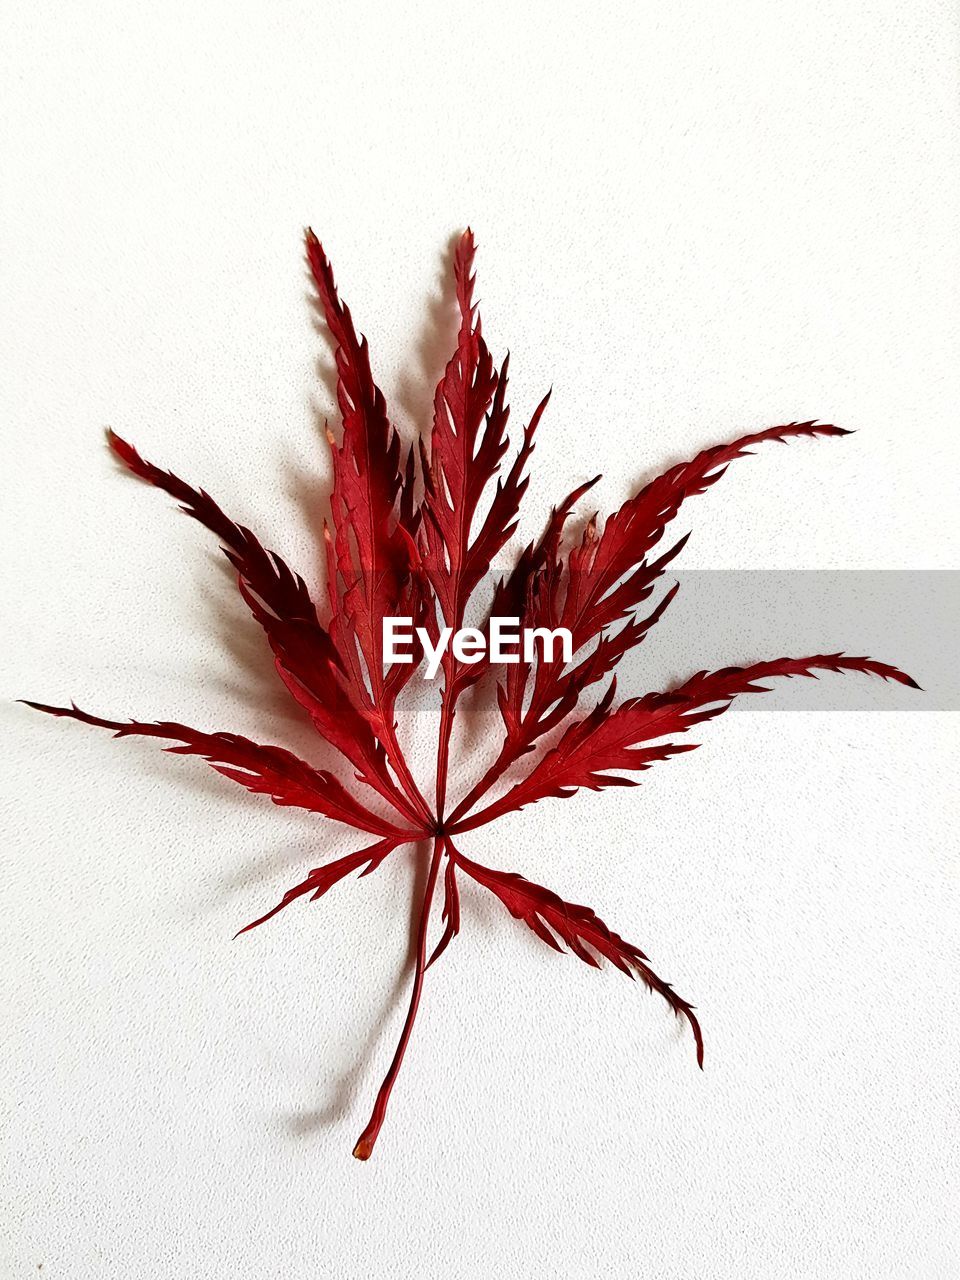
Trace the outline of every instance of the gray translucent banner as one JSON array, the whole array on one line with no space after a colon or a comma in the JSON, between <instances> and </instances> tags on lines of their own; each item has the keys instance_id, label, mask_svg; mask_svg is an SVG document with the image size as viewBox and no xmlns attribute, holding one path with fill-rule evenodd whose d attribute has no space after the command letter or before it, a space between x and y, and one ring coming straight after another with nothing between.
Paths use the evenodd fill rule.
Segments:
<instances>
[{"instance_id":1,"label":"gray translucent banner","mask_svg":"<svg viewBox=\"0 0 960 1280\"><path fill-rule=\"evenodd\" d=\"M836 654L870 658L901 669L919 683L921 691L860 673L822 673L816 678L771 679L768 694L737 699L735 709L752 711L815 710L960 711L960 674L956 653L960 622L960 570L691 570L665 573L637 613L646 618L675 583L680 586L676 597L641 645L626 655L616 669L618 701L653 691L668 691L696 672L772 660ZM491 572L473 594L465 623L483 628L501 573ZM443 675L427 680L425 661L411 681L440 689ZM409 655L411 620L406 617L398 653ZM504 677L510 668L493 664L493 677ZM589 647L574 655L574 665L589 653ZM607 681L591 689L598 697Z\"/></svg>"}]
</instances>

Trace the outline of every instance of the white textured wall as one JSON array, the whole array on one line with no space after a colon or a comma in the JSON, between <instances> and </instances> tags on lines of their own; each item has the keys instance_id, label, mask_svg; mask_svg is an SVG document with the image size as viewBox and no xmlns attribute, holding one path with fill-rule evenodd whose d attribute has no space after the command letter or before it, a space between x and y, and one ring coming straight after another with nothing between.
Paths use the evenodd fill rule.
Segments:
<instances>
[{"instance_id":1,"label":"white textured wall","mask_svg":"<svg viewBox=\"0 0 960 1280\"><path fill-rule=\"evenodd\" d=\"M517 411L555 385L530 494L532 519L572 483L602 468L601 505L611 507L650 469L754 424L815 415L859 429L852 440L767 449L695 506L686 565L700 567L957 567L958 14L947 0L659 4L51 4L8 5L2 35L3 510L4 696L76 700L105 714L179 719L308 747L309 730L286 703L203 532L116 470L100 442L106 423L200 484L308 569L324 471L312 410L329 411L300 254L307 221L324 237L401 425L424 413L439 365L430 305L447 239L469 220L477 231L485 327L496 351L511 347ZM735 714L707 731L708 746L651 774L644 788L543 805L465 841L467 851L592 904L698 1004L708 1040L705 1074L664 1006L621 978L554 955L487 899L467 891L463 934L428 981L418 1030L373 1162L349 1158L402 1021L413 865L410 854L235 943L231 933L348 836L235 791L201 766L7 704L3 724L3 1193L0 1264L3 1277L138 1278L651 1276L700 1280L838 1280L958 1276L956 718L938 713ZM896 661L873 633L863 647Z\"/></svg>"}]
</instances>

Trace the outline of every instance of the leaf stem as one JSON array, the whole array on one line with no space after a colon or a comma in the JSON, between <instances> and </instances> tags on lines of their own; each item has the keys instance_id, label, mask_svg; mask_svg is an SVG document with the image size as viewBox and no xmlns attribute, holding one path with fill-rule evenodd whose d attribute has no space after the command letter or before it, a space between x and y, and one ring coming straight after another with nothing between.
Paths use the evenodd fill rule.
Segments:
<instances>
[{"instance_id":1,"label":"leaf stem","mask_svg":"<svg viewBox=\"0 0 960 1280\"><path fill-rule=\"evenodd\" d=\"M355 1145L353 1154L357 1159L366 1160L371 1156L386 1114L388 1102L407 1048L419 1006L426 964L427 938L430 912L445 845L444 837L438 836L435 840L421 912L418 937L416 967L410 1003L400 1039L392 1061L378 1093L369 1122Z\"/></svg>"},{"instance_id":2,"label":"leaf stem","mask_svg":"<svg viewBox=\"0 0 960 1280\"><path fill-rule=\"evenodd\" d=\"M472 810L477 803L493 786L506 770L518 757L519 753L508 751L505 743L501 753L471 790L455 807L449 818L449 824L460 824L462 819Z\"/></svg>"},{"instance_id":3,"label":"leaf stem","mask_svg":"<svg viewBox=\"0 0 960 1280\"><path fill-rule=\"evenodd\" d=\"M450 744L456 709L456 703L459 691L448 685L444 690L441 710L436 771L436 806L438 823L443 824L448 772Z\"/></svg>"},{"instance_id":4,"label":"leaf stem","mask_svg":"<svg viewBox=\"0 0 960 1280\"><path fill-rule=\"evenodd\" d=\"M397 739L395 729L387 727L385 735L386 739L384 743L388 759L395 772L403 790L414 810L412 815L421 819L429 831L434 827L434 821L427 802L419 788L406 761L405 757Z\"/></svg>"}]
</instances>

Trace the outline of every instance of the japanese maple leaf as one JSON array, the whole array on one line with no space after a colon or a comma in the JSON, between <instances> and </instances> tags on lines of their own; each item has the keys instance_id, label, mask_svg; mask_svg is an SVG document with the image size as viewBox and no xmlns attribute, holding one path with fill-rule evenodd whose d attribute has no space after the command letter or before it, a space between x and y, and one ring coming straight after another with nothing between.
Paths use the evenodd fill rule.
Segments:
<instances>
[{"instance_id":1,"label":"japanese maple leaf","mask_svg":"<svg viewBox=\"0 0 960 1280\"><path fill-rule=\"evenodd\" d=\"M265 634L279 678L325 740L345 761L344 777L314 767L287 750L226 732L202 732L178 723L111 721L70 706L27 705L125 735L151 736L170 743L168 752L201 757L223 776L280 804L303 808L374 838L357 851L316 868L241 933L259 926L302 897L317 900L353 871L368 875L399 847L428 838L432 849L417 933L416 961L409 1007L397 1049L353 1154L367 1160L374 1149L418 1011L426 972L460 931L459 878L464 875L490 892L543 941L597 968L604 959L663 998L690 1027L701 1067L704 1041L693 1007L657 975L643 951L614 932L589 907L576 905L518 874L481 865L461 850L461 836L527 805L589 789L636 785L640 771L693 747L687 732L720 714L740 695L764 692L770 678L857 671L918 688L901 670L869 658L832 653L698 672L672 689L616 702L615 668L645 637L675 596L675 586L645 608L685 539L662 551L659 543L684 502L716 484L728 465L764 442L846 435L841 427L809 421L769 427L709 448L652 480L602 523L594 516L571 544L565 537L566 521L594 480L575 489L555 507L539 540L527 547L484 605L487 617L517 617L526 628L568 629L573 651L570 662L550 661L542 649L506 667L495 684L488 659L468 663L445 649L435 777L430 800L413 776L398 736L400 697L422 658L422 644L408 664L385 659L383 619L406 617L435 639L442 628L461 629L492 564L516 529L535 437L548 397L537 405L508 467L507 361L495 366L474 303L474 237L468 229L458 243L453 268L460 323L455 349L435 392L433 422L405 451L372 373L368 347L337 291L331 267L317 238L308 230L305 248L335 352L341 432L329 437L332 459L331 527L322 529L327 549L326 602L320 608L307 582L246 528L233 522L207 493L144 460L132 446L110 431L109 446L129 471L171 495L187 513L213 533L236 574L239 592ZM503 733L489 766L451 807L446 798L457 706L465 690L482 681L497 701ZM442 879L442 933L428 958L431 915ZM503 774L524 757L532 757L519 781L494 795ZM608 682L593 707L582 706L589 689Z\"/></svg>"}]
</instances>

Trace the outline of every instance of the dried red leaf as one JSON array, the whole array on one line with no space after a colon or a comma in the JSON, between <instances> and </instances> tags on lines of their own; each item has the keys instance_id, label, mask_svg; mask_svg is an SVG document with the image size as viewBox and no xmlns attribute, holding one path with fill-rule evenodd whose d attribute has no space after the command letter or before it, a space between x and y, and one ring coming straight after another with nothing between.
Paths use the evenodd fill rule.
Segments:
<instances>
[{"instance_id":1,"label":"dried red leaf","mask_svg":"<svg viewBox=\"0 0 960 1280\"><path fill-rule=\"evenodd\" d=\"M796 659L783 658L743 668L733 667L711 673L700 672L671 692L648 694L613 707L615 680L602 700L584 719L570 724L560 740L512 790L479 813L453 822L451 830L461 832L476 828L545 797L569 798L580 788L599 790L613 786L634 786L639 780L619 776L610 770L642 771L673 755L695 749L698 744L676 743L640 746L686 730L727 710L734 698L743 694L770 691L756 682L774 677L815 676L818 670L833 672L858 672L920 688L913 679L893 667L867 658L835 654Z\"/></svg>"},{"instance_id":2,"label":"dried red leaf","mask_svg":"<svg viewBox=\"0 0 960 1280\"><path fill-rule=\"evenodd\" d=\"M411 997L399 1043L354 1154L364 1160L372 1154L414 1025L426 973L461 929L459 872L490 891L543 941L596 967L602 958L659 994L691 1025L701 1066L704 1046L694 1009L653 972L645 953L610 930L590 908L569 903L516 873L493 870L466 857L450 839L542 799L636 783L635 774L696 744L668 740L720 714L740 695L764 691L766 678L853 671L917 687L908 675L872 659L830 654L697 673L675 688L614 704L615 679L593 710L574 716L587 690L612 673L623 656L642 642L673 599L675 587L647 606L667 567L687 540L652 554L686 499L703 493L756 443L848 434L839 427L810 421L768 428L705 450L649 482L603 524L594 515L575 545L564 547L565 523L595 480L579 485L554 510L539 541L523 550L513 571L494 587L487 616L519 617L525 626L569 627L575 656L567 666L534 658L508 667L495 692L505 731L495 759L448 815L447 779L458 700L488 669L488 663L465 664L449 651L444 658L434 802L425 800L397 736L397 701L418 664L385 663L382 624L385 617L408 616L434 636L443 625L459 629L494 559L515 532L535 436L549 397L536 407L505 478L496 479L508 450L507 361L495 368L474 302L475 239L468 229L454 254L454 283L460 315L456 349L436 390L432 429L404 452L371 369L368 347L338 294L329 262L313 232L307 232L307 255L335 352L341 436L329 435L333 467L332 528L325 528L328 618L324 624L305 580L244 527L231 521L209 495L153 465L111 431L109 446L131 472L173 496L184 510L216 535L237 576L240 593L268 639L280 678L321 735L392 810L389 819L368 809L332 772L315 768L287 750L228 733L203 733L176 723L117 722L69 708L29 703L38 710L130 735L169 739L168 752L201 757L225 777L280 804L299 807L380 837L376 843L317 868L242 932L255 928L301 897L320 898L353 870L367 875L400 846L432 837L432 850L417 931L417 954ZM560 737L505 794L476 809L501 776L553 729ZM443 871L443 932L428 960L429 919Z\"/></svg>"},{"instance_id":3,"label":"dried red leaf","mask_svg":"<svg viewBox=\"0 0 960 1280\"><path fill-rule=\"evenodd\" d=\"M311 901L316 901L338 882L359 868L365 866L360 876L366 876L376 869L387 855L404 842L404 837L392 836L357 852L345 856L321 867L312 870L304 881L290 889L276 906L241 929L235 937L254 929L273 917L298 898L311 893Z\"/></svg>"},{"instance_id":4,"label":"dried red leaf","mask_svg":"<svg viewBox=\"0 0 960 1280\"><path fill-rule=\"evenodd\" d=\"M351 795L340 781L328 771L315 769L286 749L257 743L233 733L205 733L174 722L145 723L111 721L87 713L72 705L69 709L27 701L26 705L55 716L69 717L87 724L114 730L114 737L141 736L172 740L181 744L163 749L171 754L199 756L208 762L218 773L239 783L252 792L269 795L277 805L298 807L318 813L359 830L387 836L403 836L409 833L372 813Z\"/></svg>"},{"instance_id":5,"label":"dried red leaf","mask_svg":"<svg viewBox=\"0 0 960 1280\"><path fill-rule=\"evenodd\" d=\"M703 1041L700 1027L691 1005L676 994L671 987L653 972L644 953L611 931L590 908L566 902L550 890L532 883L516 873L496 871L464 857L448 842L454 860L461 869L499 898L514 917L523 921L534 933L555 950L562 951L561 941L579 958L592 967L600 967L595 953L605 958L630 977L640 977L649 989L663 996L677 1014L686 1018L694 1034L698 1065L703 1066Z\"/></svg>"}]
</instances>

